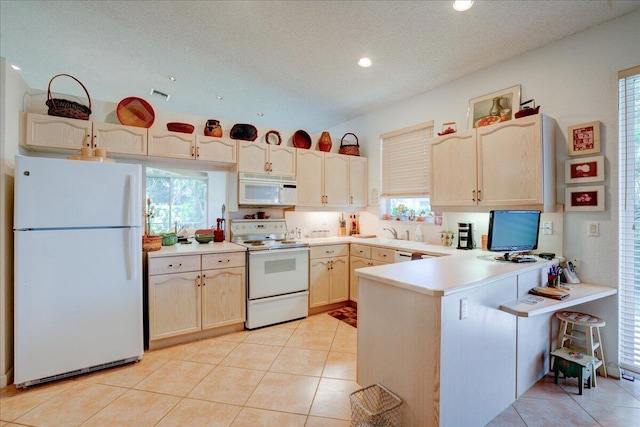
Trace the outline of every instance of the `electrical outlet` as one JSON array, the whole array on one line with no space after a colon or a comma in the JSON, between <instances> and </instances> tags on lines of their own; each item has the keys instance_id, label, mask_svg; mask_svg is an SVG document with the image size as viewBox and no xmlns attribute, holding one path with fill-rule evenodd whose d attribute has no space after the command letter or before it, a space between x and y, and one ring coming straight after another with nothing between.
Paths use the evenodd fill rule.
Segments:
<instances>
[{"instance_id":1,"label":"electrical outlet","mask_svg":"<svg viewBox=\"0 0 640 427\"><path fill-rule=\"evenodd\" d=\"M461 320L467 318L468 314L468 310L467 297L465 297L460 299L460 318Z\"/></svg>"},{"instance_id":2,"label":"electrical outlet","mask_svg":"<svg viewBox=\"0 0 640 427\"><path fill-rule=\"evenodd\" d=\"M552 235L553 233L553 222L551 221L542 221L542 225L543 235Z\"/></svg>"}]
</instances>

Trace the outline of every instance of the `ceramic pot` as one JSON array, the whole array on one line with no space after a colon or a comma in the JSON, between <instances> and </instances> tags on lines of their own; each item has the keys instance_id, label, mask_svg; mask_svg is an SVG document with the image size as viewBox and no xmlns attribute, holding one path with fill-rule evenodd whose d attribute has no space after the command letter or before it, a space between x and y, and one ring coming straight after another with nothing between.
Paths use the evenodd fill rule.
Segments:
<instances>
[{"instance_id":1,"label":"ceramic pot","mask_svg":"<svg viewBox=\"0 0 640 427\"><path fill-rule=\"evenodd\" d=\"M331 151L332 143L331 137L328 131L323 131L318 141L318 150L325 152L329 152Z\"/></svg>"},{"instance_id":2,"label":"ceramic pot","mask_svg":"<svg viewBox=\"0 0 640 427\"><path fill-rule=\"evenodd\" d=\"M218 120L217 120L209 119L211 120L207 120L204 130L204 136L218 137L222 137L222 133L223 133L222 129Z\"/></svg>"}]
</instances>

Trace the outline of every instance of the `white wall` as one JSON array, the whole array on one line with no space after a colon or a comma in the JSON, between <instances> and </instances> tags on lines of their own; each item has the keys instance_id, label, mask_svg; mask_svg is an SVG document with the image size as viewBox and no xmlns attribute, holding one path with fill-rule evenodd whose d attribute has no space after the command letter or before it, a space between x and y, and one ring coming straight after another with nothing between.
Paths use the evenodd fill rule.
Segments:
<instances>
[{"instance_id":1,"label":"white wall","mask_svg":"<svg viewBox=\"0 0 640 427\"><path fill-rule=\"evenodd\" d=\"M580 275L581 281L616 287L618 278L618 104L617 71L640 64L640 12L635 12L462 78L410 99L329 129L333 135L355 132L360 140L362 155L369 158L369 189L379 188L380 176L379 134L433 119L438 132L443 122L455 121L459 130L467 129L467 109L469 99L515 85L521 84L521 100L535 99L542 112L556 119L556 154L558 203L564 203L564 160L568 158L566 147L566 126L597 120L602 121L602 153L606 159L606 211L585 213L568 212L564 214L564 255L582 260ZM580 308L604 317L607 322L603 338L608 361L617 361L617 298L613 298ZM586 221L600 221L600 237L586 237ZM445 215L445 221L455 224L459 216Z\"/></svg>"}]
</instances>

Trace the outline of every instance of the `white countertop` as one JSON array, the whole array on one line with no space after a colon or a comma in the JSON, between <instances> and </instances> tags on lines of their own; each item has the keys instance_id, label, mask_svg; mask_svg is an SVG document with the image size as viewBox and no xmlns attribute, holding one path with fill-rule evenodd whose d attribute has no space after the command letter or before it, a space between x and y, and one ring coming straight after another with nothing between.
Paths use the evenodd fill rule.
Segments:
<instances>
[{"instance_id":1,"label":"white countertop","mask_svg":"<svg viewBox=\"0 0 640 427\"><path fill-rule=\"evenodd\" d=\"M161 250L157 251L147 252L149 258L183 255L191 255L212 253L235 252L245 252L246 248L242 246L232 243L226 241L222 242L213 242L202 244L194 241L190 244L177 244L170 246L162 246Z\"/></svg>"},{"instance_id":2,"label":"white countertop","mask_svg":"<svg viewBox=\"0 0 640 427\"><path fill-rule=\"evenodd\" d=\"M418 252L428 254L432 254L436 256L460 254L462 251L455 249L455 246L446 247L441 245L436 245L423 242L396 239L376 238L360 238L345 236L347 237L306 238L302 241L312 246L346 243L358 244L372 246L383 247L400 251L413 252Z\"/></svg>"},{"instance_id":3,"label":"white countertop","mask_svg":"<svg viewBox=\"0 0 640 427\"><path fill-rule=\"evenodd\" d=\"M543 300L535 304L530 304L521 302L531 295L520 298L501 305L500 309L504 311L520 317L530 317L555 311L616 294L618 289L603 286L588 284L574 284L569 290L570 296L563 300L559 300L548 298L543 298Z\"/></svg>"},{"instance_id":4,"label":"white countertop","mask_svg":"<svg viewBox=\"0 0 640 427\"><path fill-rule=\"evenodd\" d=\"M447 256L362 268L355 271L357 276L402 288L434 296L444 296L471 289L492 281L533 270L537 270L552 265L552 261L537 258L537 262L531 263L498 262L491 259L495 254L478 250L466 251L458 250Z\"/></svg>"}]
</instances>

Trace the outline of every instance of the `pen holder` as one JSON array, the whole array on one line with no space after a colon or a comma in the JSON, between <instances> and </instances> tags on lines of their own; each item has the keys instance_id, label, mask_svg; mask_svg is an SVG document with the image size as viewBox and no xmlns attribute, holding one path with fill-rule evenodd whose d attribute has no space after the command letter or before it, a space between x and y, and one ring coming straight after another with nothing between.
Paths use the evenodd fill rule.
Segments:
<instances>
[{"instance_id":1,"label":"pen holder","mask_svg":"<svg viewBox=\"0 0 640 427\"><path fill-rule=\"evenodd\" d=\"M556 274L548 274L548 287L557 288L559 287L559 276Z\"/></svg>"}]
</instances>

